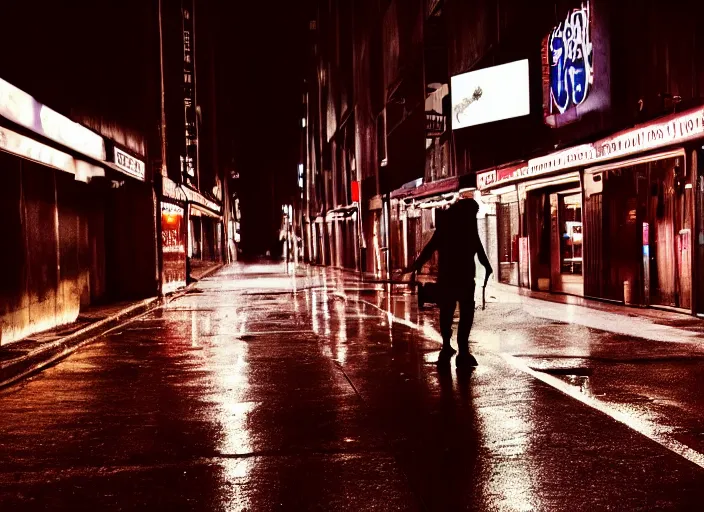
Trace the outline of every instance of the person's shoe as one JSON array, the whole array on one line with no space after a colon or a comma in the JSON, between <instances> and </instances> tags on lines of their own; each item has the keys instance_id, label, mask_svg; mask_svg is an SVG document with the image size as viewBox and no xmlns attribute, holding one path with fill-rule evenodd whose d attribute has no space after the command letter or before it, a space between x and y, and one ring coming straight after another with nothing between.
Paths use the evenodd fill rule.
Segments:
<instances>
[{"instance_id":1,"label":"person's shoe","mask_svg":"<svg viewBox=\"0 0 704 512\"><path fill-rule=\"evenodd\" d=\"M443 347L439 353L438 358L436 365L439 367L449 367L452 356L457 352L451 347Z\"/></svg>"},{"instance_id":2,"label":"person's shoe","mask_svg":"<svg viewBox=\"0 0 704 512\"><path fill-rule=\"evenodd\" d=\"M452 346L448 345L443 345L443 346L440 352L440 355L447 355L445 356L451 357L457 353L457 352Z\"/></svg>"},{"instance_id":3,"label":"person's shoe","mask_svg":"<svg viewBox=\"0 0 704 512\"><path fill-rule=\"evenodd\" d=\"M456 368L472 368L478 366L478 363L475 357L471 354L467 352L468 353L460 353L456 358Z\"/></svg>"}]
</instances>

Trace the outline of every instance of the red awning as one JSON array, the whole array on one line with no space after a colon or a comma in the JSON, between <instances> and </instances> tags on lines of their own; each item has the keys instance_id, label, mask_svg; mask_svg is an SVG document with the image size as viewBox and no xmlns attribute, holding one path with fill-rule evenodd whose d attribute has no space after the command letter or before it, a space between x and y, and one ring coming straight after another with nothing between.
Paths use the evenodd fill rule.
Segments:
<instances>
[{"instance_id":1,"label":"red awning","mask_svg":"<svg viewBox=\"0 0 704 512\"><path fill-rule=\"evenodd\" d=\"M398 189L392 192L391 193L391 199L415 199L432 196L456 192L459 190L459 177L451 177L445 179L423 184L414 188Z\"/></svg>"}]
</instances>

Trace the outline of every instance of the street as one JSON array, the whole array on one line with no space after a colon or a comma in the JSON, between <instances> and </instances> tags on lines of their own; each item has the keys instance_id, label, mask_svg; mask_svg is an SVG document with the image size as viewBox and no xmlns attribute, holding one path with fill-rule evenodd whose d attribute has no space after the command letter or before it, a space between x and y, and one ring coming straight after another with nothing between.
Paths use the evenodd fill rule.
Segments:
<instances>
[{"instance_id":1,"label":"street","mask_svg":"<svg viewBox=\"0 0 704 512\"><path fill-rule=\"evenodd\" d=\"M703 342L697 323L685 316L661 322L512 295L501 287L494 290L486 311L477 311L471 342L480 366L472 372L438 371L435 364L440 346L435 308L419 312L406 288L364 283L352 275L329 269L302 267L292 277L281 264L231 264L170 302L115 329L46 370L0 393L0 510L697 510L704 501Z\"/></svg>"}]
</instances>

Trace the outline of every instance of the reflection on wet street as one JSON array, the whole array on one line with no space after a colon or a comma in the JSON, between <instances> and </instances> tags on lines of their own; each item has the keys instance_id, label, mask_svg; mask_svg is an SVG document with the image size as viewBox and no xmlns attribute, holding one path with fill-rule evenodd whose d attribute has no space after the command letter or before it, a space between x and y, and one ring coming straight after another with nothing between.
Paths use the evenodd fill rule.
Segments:
<instances>
[{"instance_id":1,"label":"reflection on wet street","mask_svg":"<svg viewBox=\"0 0 704 512\"><path fill-rule=\"evenodd\" d=\"M434 310L420 313L405 289L361 282L331 269L299 269L295 276L274 265L232 265L161 308L132 321L33 378L0 392L0 505L1 510L601 510L693 509L704 500L704 470L674 451L656 435L642 436L617 415L593 405L603 404L699 452L698 389L683 384L702 380L699 346L638 339L574 323L565 323L530 314L531 303L497 303L478 316L472 342L481 365L472 373L436 369L439 340ZM589 401L574 400L567 388Z\"/></svg>"}]
</instances>

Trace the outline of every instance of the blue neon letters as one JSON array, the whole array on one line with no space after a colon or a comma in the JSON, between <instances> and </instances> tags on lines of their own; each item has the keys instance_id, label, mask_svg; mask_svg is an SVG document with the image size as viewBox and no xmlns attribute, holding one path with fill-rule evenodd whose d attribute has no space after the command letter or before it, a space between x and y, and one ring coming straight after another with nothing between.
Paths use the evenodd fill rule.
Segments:
<instances>
[{"instance_id":1,"label":"blue neon letters","mask_svg":"<svg viewBox=\"0 0 704 512\"><path fill-rule=\"evenodd\" d=\"M568 108L582 104L588 96L589 89L593 82L593 51L591 39L589 3L571 12L564 21L557 26L548 37L548 49L550 92L550 113L564 113Z\"/></svg>"}]
</instances>

